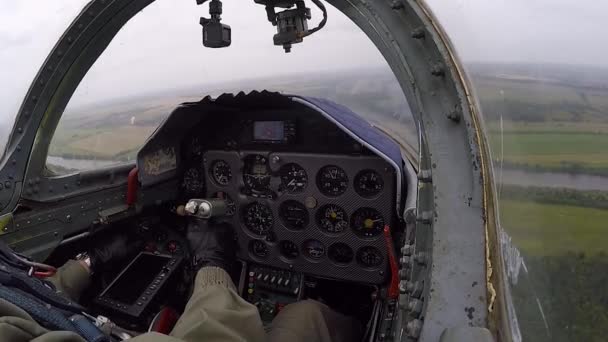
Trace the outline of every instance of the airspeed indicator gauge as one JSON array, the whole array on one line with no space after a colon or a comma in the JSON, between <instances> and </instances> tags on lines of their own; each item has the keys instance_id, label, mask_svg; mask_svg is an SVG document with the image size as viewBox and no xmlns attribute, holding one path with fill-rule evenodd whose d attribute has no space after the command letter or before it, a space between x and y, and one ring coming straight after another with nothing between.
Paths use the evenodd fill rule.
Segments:
<instances>
[{"instance_id":1,"label":"airspeed indicator gauge","mask_svg":"<svg viewBox=\"0 0 608 342\"><path fill-rule=\"evenodd\" d=\"M230 165L226 161L222 160L215 160L212 164L210 171L213 179L217 184L222 185L227 185L231 181L232 177L232 173Z\"/></svg>"},{"instance_id":2,"label":"airspeed indicator gauge","mask_svg":"<svg viewBox=\"0 0 608 342\"><path fill-rule=\"evenodd\" d=\"M361 237L368 238L375 237L382 233L384 228L384 219L381 214L376 210L372 208L360 208L354 212L351 218L351 226L356 234Z\"/></svg>"},{"instance_id":3,"label":"airspeed indicator gauge","mask_svg":"<svg viewBox=\"0 0 608 342\"><path fill-rule=\"evenodd\" d=\"M376 196L383 191L384 182L382 178L376 171L368 169L362 171L357 174L354 181L355 191L361 196L365 198L371 198Z\"/></svg>"},{"instance_id":4,"label":"airspeed indicator gauge","mask_svg":"<svg viewBox=\"0 0 608 342\"><path fill-rule=\"evenodd\" d=\"M202 192L204 188L204 182L203 178L198 169L194 168L190 168L184 173L182 186L188 194L197 194Z\"/></svg>"},{"instance_id":5,"label":"airspeed indicator gauge","mask_svg":"<svg viewBox=\"0 0 608 342\"><path fill-rule=\"evenodd\" d=\"M302 248L303 254L307 257L313 260L318 260L322 258L325 254L325 246L320 241L316 240L308 240L303 244Z\"/></svg>"},{"instance_id":6,"label":"airspeed indicator gauge","mask_svg":"<svg viewBox=\"0 0 608 342\"><path fill-rule=\"evenodd\" d=\"M297 201L293 200L289 200L281 203L279 210L279 214L285 226L291 229L296 230L302 230L308 225L309 221L309 216L307 208L301 203Z\"/></svg>"},{"instance_id":7,"label":"airspeed indicator gauge","mask_svg":"<svg viewBox=\"0 0 608 342\"><path fill-rule=\"evenodd\" d=\"M383 257L381 253L377 248L368 246L360 248L357 253L356 257L359 264L365 267L372 268L377 267L381 265L383 261Z\"/></svg>"},{"instance_id":8,"label":"airspeed indicator gauge","mask_svg":"<svg viewBox=\"0 0 608 342\"><path fill-rule=\"evenodd\" d=\"M304 168L299 165L294 163L283 165L279 171L281 180L281 185L282 189L290 193L297 193L302 192L306 188L308 181L308 177L306 172Z\"/></svg>"},{"instance_id":9,"label":"airspeed indicator gauge","mask_svg":"<svg viewBox=\"0 0 608 342\"><path fill-rule=\"evenodd\" d=\"M254 193L265 193L269 191L271 178L270 169L266 157L259 155L248 155L244 160L243 181L247 189Z\"/></svg>"},{"instance_id":10,"label":"airspeed indicator gauge","mask_svg":"<svg viewBox=\"0 0 608 342\"><path fill-rule=\"evenodd\" d=\"M271 209L267 206L258 202L254 202L246 206L243 212L243 218L244 224L249 230L255 234L262 236L268 234L273 226L274 221L273 216Z\"/></svg>"},{"instance_id":11,"label":"airspeed indicator gauge","mask_svg":"<svg viewBox=\"0 0 608 342\"><path fill-rule=\"evenodd\" d=\"M336 197L343 194L347 190L348 186L348 178L346 172L341 168L337 166L333 165L329 165L322 168L317 175L317 185L320 191L325 195L331 197Z\"/></svg>"},{"instance_id":12,"label":"airspeed indicator gauge","mask_svg":"<svg viewBox=\"0 0 608 342\"><path fill-rule=\"evenodd\" d=\"M293 242L288 240L284 240L279 243L279 247L281 255L286 258L290 260L296 259L299 255L299 251L298 246Z\"/></svg>"},{"instance_id":13,"label":"airspeed indicator gauge","mask_svg":"<svg viewBox=\"0 0 608 342\"><path fill-rule=\"evenodd\" d=\"M268 246L264 241L260 240L252 240L249 245L250 252L255 256L261 259L265 259L269 254L269 250Z\"/></svg>"},{"instance_id":14,"label":"airspeed indicator gauge","mask_svg":"<svg viewBox=\"0 0 608 342\"><path fill-rule=\"evenodd\" d=\"M348 228L347 215L344 209L336 205L332 204L322 206L317 213L317 221L321 229L326 232L332 234L336 234L341 233Z\"/></svg>"}]
</instances>

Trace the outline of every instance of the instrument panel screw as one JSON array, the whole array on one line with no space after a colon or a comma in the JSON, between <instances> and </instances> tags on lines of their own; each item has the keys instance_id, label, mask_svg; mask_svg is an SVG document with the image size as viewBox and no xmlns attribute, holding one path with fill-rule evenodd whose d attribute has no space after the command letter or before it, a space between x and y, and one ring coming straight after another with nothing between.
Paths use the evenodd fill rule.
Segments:
<instances>
[{"instance_id":1,"label":"instrument panel screw","mask_svg":"<svg viewBox=\"0 0 608 342\"><path fill-rule=\"evenodd\" d=\"M426 264L427 262L427 254L424 252L420 252L414 256L414 258L416 261L418 263L422 265Z\"/></svg>"},{"instance_id":2,"label":"instrument panel screw","mask_svg":"<svg viewBox=\"0 0 608 342\"><path fill-rule=\"evenodd\" d=\"M424 28L420 27L415 29L414 29L411 34L412 37L416 39L420 39L425 38L425 32Z\"/></svg>"},{"instance_id":3,"label":"instrument panel screw","mask_svg":"<svg viewBox=\"0 0 608 342\"><path fill-rule=\"evenodd\" d=\"M445 76L445 72L444 67L440 64L436 64L431 67L431 74L438 77Z\"/></svg>"},{"instance_id":4,"label":"instrument panel screw","mask_svg":"<svg viewBox=\"0 0 608 342\"><path fill-rule=\"evenodd\" d=\"M422 312L423 303L421 300L415 299L411 299L413 300L410 300L407 306L408 311L414 315L417 316Z\"/></svg>"},{"instance_id":5,"label":"instrument panel screw","mask_svg":"<svg viewBox=\"0 0 608 342\"><path fill-rule=\"evenodd\" d=\"M412 245L406 244L408 245L404 245L401 249L401 253L405 256L410 256L413 254L414 250L414 246Z\"/></svg>"},{"instance_id":6,"label":"instrument panel screw","mask_svg":"<svg viewBox=\"0 0 608 342\"><path fill-rule=\"evenodd\" d=\"M403 9L405 7L402 1L398 0L393 0L391 4L391 8L395 10Z\"/></svg>"}]
</instances>

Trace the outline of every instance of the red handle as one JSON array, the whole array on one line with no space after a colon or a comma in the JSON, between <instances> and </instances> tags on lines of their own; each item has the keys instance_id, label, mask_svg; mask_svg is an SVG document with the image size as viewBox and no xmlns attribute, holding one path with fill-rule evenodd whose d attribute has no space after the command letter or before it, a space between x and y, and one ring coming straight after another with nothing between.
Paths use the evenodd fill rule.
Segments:
<instances>
[{"instance_id":1,"label":"red handle","mask_svg":"<svg viewBox=\"0 0 608 342\"><path fill-rule=\"evenodd\" d=\"M385 225L384 230L384 235L386 242L387 246L387 250L389 258L389 262L391 274L391 278L390 283L388 290L388 297L392 299L397 299L399 296L399 286L398 265L390 228L388 225Z\"/></svg>"}]
</instances>

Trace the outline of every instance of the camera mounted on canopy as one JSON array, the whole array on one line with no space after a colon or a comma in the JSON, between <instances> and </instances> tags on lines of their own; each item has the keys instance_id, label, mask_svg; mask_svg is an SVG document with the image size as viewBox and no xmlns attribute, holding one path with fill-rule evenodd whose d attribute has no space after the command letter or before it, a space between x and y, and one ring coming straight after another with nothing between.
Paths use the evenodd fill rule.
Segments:
<instances>
[{"instance_id":1,"label":"camera mounted on canopy","mask_svg":"<svg viewBox=\"0 0 608 342\"><path fill-rule=\"evenodd\" d=\"M304 0L254 0L256 4L264 5L267 13L268 20L272 25L277 27L277 32L273 38L274 45L282 46L287 54L290 52L293 44L302 43L305 37L309 36L323 28L327 22L327 11L323 3L319 0L310 0L323 12L323 18L317 27L310 29L308 27L308 21L312 19L311 10L306 5ZM203 28L203 46L213 48L223 48L231 45L231 26L222 23L222 0L197 0L197 4L200 5L210 1L209 8L210 18L200 17L200 23Z\"/></svg>"}]
</instances>

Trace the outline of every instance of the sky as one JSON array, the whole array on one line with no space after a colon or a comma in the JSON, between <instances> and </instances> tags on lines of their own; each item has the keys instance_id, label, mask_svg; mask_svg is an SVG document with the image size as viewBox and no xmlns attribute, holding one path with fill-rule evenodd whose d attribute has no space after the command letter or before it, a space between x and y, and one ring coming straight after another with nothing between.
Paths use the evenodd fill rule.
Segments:
<instances>
[{"instance_id":1,"label":"sky","mask_svg":"<svg viewBox=\"0 0 608 342\"><path fill-rule=\"evenodd\" d=\"M224 22L233 27L233 43L231 48L215 50L202 47L199 17L207 14L207 6L197 6L195 0L157 0L127 24L92 68L74 95L71 105L118 96L125 96L146 90L153 91L201 84L307 72L316 73L338 69L387 67L382 57L365 35L342 14L328 5L329 20L325 29L294 46L292 54L284 54L281 48L273 46L272 39L275 29L267 21L264 9L250 0L224 0ZM608 68L608 36L606 32L605 16L608 11L608 2L592 0L427 0L450 36L464 62L550 63L596 65ZM12 121L33 78L53 45L87 1L79 0L0 0L0 149L7 137L7 127L12 127ZM312 26L320 20L320 12L308 1L313 10Z\"/></svg>"}]
</instances>

